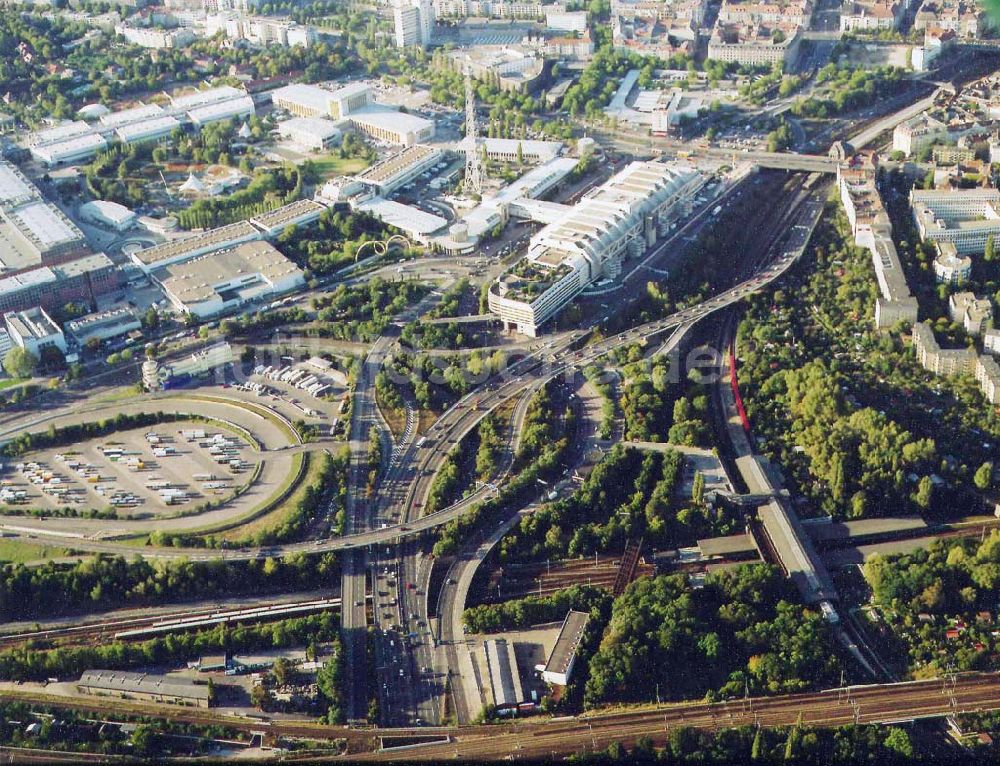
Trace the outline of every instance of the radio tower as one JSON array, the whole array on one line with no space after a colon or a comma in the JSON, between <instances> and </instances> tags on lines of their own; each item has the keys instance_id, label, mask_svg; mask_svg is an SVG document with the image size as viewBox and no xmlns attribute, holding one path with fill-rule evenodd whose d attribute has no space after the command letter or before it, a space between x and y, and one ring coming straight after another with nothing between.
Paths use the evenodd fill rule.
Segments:
<instances>
[{"instance_id":1,"label":"radio tower","mask_svg":"<svg viewBox=\"0 0 1000 766\"><path fill-rule=\"evenodd\" d=\"M466 162L464 188L466 194L482 195L483 171L476 119L474 87L468 66L465 71L466 142Z\"/></svg>"}]
</instances>

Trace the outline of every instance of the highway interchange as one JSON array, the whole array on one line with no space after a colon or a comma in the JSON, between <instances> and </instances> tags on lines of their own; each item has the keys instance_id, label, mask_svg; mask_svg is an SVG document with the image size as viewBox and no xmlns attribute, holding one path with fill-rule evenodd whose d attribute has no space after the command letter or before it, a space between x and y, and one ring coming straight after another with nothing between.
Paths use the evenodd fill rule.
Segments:
<instances>
[{"instance_id":1,"label":"highway interchange","mask_svg":"<svg viewBox=\"0 0 1000 766\"><path fill-rule=\"evenodd\" d=\"M160 549L94 539L73 539L73 550L161 558L244 560L339 551L343 569L339 600L349 680L348 720L365 721L371 697L378 699L382 724L401 727L443 723L449 669L456 669L451 696L459 724L470 723L483 699L460 679L472 673L459 619L477 566L518 516L532 512L536 504L514 509L471 541L451 567L437 605L428 603L431 561L420 545L427 533L462 516L501 486L513 459L521 424L531 396L552 380L577 393L582 426L577 439L593 445L593 404L579 387L579 371L625 347L639 344L648 350L678 340L694 323L735 305L781 278L802 252L825 200L826 187L821 183L781 199L768 229L761 232L761 259L733 285L700 302L664 317L597 339L587 327L555 334L516 357L505 369L481 383L444 412L419 439L411 428L398 443L380 414L375 395L375 376L396 349L399 326L424 314L434 302L434 295L408 310L366 351L353 394L349 435L351 485L345 534L333 538L223 551L200 548ZM680 725L714 728L743 725L787 725L797 720L822 726L916 718L960 710L993 709L1000 705L1000 678L987 674L943 682L862 688L714 705L697 704L583 717L562 722L499 728L486 737L477 729L439 729L447 741L407 750L407 759L537 757L603 749L612 741L632 742L645 736L662 739L669 728ZM503 411L508 414L511 434L502 468L492 481L435 513L422 514L433 480L449 454L491 413ZM837 165L828 157L754 152L738 157L764 167L829 174ZM714 201L644 256L643 265L665 259L709 225L708 212ZM367 495L369 433L378 433L383 453L375 493ZM28 419L6 420L1 436L60 416L54 411ZM449 268L446 258L440 264L405 270L406 276ZM722 149L699 152L703 157L723 161L734 155ZM39 531L8 530L8 534L38 543ZM392 757L391 753L354 752L353 756ZM738 192L738 185L723 191L718 202ZM377 669L376 679L370 675L369 649ZM431 629L432 616L441 618L436 632ZM619 137L619 145L635 145Z\"/></svg>"}]
</instances>

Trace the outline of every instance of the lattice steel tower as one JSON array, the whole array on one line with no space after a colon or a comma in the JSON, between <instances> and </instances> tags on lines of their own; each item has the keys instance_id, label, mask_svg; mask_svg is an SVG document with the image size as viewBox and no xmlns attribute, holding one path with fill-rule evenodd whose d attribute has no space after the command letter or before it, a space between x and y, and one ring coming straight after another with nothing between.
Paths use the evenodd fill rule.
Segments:
<instances>
[{"instance_id":1,"label":"lattice steel tower","mask_svg":"<svg viewBox=\"0 0 1000 766\"><path fill-rule=\"evenodd\" d=\"M475 106L475 96L472 79L468 66L465 71L466 143L466 162L464 188L466 194L482 195L483 179L484 175L477 126Z\"/></svg>"}]
</instances>

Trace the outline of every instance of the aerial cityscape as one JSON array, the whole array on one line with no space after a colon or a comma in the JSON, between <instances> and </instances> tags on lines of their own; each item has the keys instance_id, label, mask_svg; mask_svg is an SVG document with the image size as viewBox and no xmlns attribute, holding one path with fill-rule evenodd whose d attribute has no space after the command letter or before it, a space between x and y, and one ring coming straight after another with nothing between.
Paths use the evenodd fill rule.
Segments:
<instances>
[{"instance_id":1,"label":"aerial cityscape","mask_svg":"<svg viewBox=\"0 0 1000 766\"><path fill-rule=\"evenodd\" d=\"M266 761L695 764L1000 764L1000 317L1000 43L1000 6L975 0L0 0L0 761L18 764Z\"/></svg>"}]
</instances>

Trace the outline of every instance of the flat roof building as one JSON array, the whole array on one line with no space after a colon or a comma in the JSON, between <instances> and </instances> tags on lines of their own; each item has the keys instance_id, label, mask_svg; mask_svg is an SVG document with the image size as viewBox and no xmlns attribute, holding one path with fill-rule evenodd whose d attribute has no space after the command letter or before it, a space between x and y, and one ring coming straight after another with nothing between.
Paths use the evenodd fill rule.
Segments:
<instances>
[{"instance_id":1,"label":"flat roof building","mask_svg":"<svg viewBox=\"0 0 1000 766\"><path fill-rule=\"evenodd\" d=\"M559 220L546 226L531 238L528 253L510 270L491 285L488 295L489 309L519 333L535 337L540 326L558 313L587 286L602 279L616 279L621 273L626 256L636 257L654 244L658 236L665 235L678 213L689 206L691 197L704 181L702 175L690 166L676 163L632 162L599 187L589 192Z\"/></svg>"},{"instance_id":2,"label":"flat roof building","mask_svg":"<svg viewBox=\"0 0 1000 766\"><path fill-rule=\"evenodd\" d=\"M526 700L520 678L512 645L504 639L489 639L484 642L485 654L495 707L499 710L513 708Z\"/></svg>"},{"instance_id":3,"label":"flat roof building","mask_svg":"<svg viewBox=\"0 0 1000 766\"><path fill-rule=\"evenodd\" d=\"M900 322L912 324L918 319L918 304L909 287L892 236L892 227L875 182L876 170L873 162L861 157L848 165L838 166L838 184L841 198L856 244L870 251L880 292L874 308L876 328L888 328Z\"/></svg>"},{"instance_id":4,"label":"flat roof building","mask_svg":"<svg viewBox=\"0 0 1000 766\"><path fill-rule=\"evenodd\" d=\"M16 311L38 305L50 310L58 308L69 302L83 303L91 307L97 298L120 289L122 282L121 273L108 256L102 253L97 253L53 266L46 266L17 273L0 279L0 312Z\"/></svg>"},{"instance_id":5,"label":"flat roof building","mask_svg":"<svg viewBox=\"0 0 1000 766\"><path fill-rule=\"evenodd\" d=\"M265 242L248 242L226 250L168 266L154 275L170 301L177 309L202 319L219 315L258 302L303 288L306 284L303 272L271 245Z\"/></svg>"},{"instance_id":6,"label":"flat roof building","mask_svg":"<svg viewBox=\"0 0 1000 766\"><path fill-rule=\"evenodd\" d=\"M118 111L110 112L100 117L99 121L101 126L113 130L123 126L161 117L167 114L161 106L154 104L146 104Z\"/></svg>"},{"instance_id":7,"label":"flat roof building","mask_svg":"<svg viewBox=\"0 0 1000 766\"><path fill-rule=\"evenodd\" d=\"M263 237L263 233L248 221L242 221L201 232L192 236L153 246L133 253L131 258L135 264L148 273L152 269L184 261L200 255Z\"/></svg>"},{"instance_id":8,"label":"flat roof building","mask_svg":"<svg viewBox=\"0 0 1000 766\"><path fill-rule=\"evenodd\" d=\"M76 121L32 134L27 141L29 150L35 159L49 166L72 163L88 159L107 147L107 140L90 125L83 121Z\"/></svg>"},{"instance_id":9,"label":"flat roof building","mask_svg":"<svg viewBox=\"0 0 1000 766\"><path fill-rule=\"evenodd\" d=\"M339 143L342 132L333 121L324 117L297 117L278 123L277 129L279 136L292 142L303 149L321 151Z\"/></svg>"},{"instance_id":10,"label":"flat roof building","mask_svg":"<svg viewBox=\"0 0 1000 766\"><path fill-rule=\"evenodd\" d=\"M953 242L959 255L984 253L987 237L1000 235L1000 190L992 188L978 188L941 191L911 190L910 201L913 218L922 239L936 242Z\"/></svg>"},{"instance_id":11,"label":"flat roof building","mask_svg":"<svg viewBox=\"0 0 1000 766\"><path fill-rule=\"evenodd\" d=\"M164 115L122 125L115 129L115 134L119 141L125 144L157 140L168 136L180 126L180 122L174 117L170 115Z\"/></svg>"},{"instance_id":12,"label":"flat roof building","mask_svg":"<svg viewBox=\"0 0 1000 766\"><path fill-rule=\"evenodd\" d=\"M576 656L589 618L589 613L571 610L565 617L555 644L542 671L542 677L545 682L553 685L566 686L569 682L575 663Z\"/></svg>"},{"instance_id":13,"label":"flat roof building","mask_svg":"<svg viewBox=\"0 0 1000 766\"><path fill-rule=\"evenodd\" d=\"M18 262L9 262L10 256L0 255L5 267L14 269L41 264L47 264L74 253L82 253L87 250L85 238L81 230L73 223L54 205L36 197L17 207L10 207L0 210L0 216L5 224L2 234L9 234L5 242L25 260Z\"/></svg>"},{"instance_id":14,"label":"flat roof building","mask_svg":"<svg viewBox=\"0 0 1000 766\"><path fill-rule=\"evenodd\" d=\"M128 208L118 203L100 200L85 202L78 210L80 217L89 222L120 232L124 231L133 226L137 218L136 214Z\"/></svg>"},{"instance_id":15,"label":"flat roof building","mask_svg":"<svg viewBox=\"0 0 1000 766\"><path fill-rule=\"evenodd\" d=\"M242 92L241 95L230 99L214 102L188 109L185 113L187 120L192 124L198 127L207 124L224 120L250 117L254 115L255 109L252 97Z\"/></svg>"},{"instance_id":16,"label":"flat roof building","mask_svg":"<svg viewBox=\"0 0 1000 766\"><path fill-rule=\"evenodd\" d=\"M4 315L4 320L9 336L15 345L30 353L38 359L44 350L51 347L58 348L64 355L67 349L64 334L60 328L40 305L26 310L8 313Z\"/></svg>"},{"instance_id":17,"label":"flat roof building","mask_svg":"<svg viewBox=\"0 0 1000 766\"><path fill-rule=\"evenodd\" d=\"M8 209L19 206L41 196L36 186L23 175L17 167L4 161L0 161L0 209Z\"/></svg>"},{"instance_id":18,"label":"flat roof building","mask_svg":"<svg viewBox=\"0 0 1000 766\"><path fill-rule=\"evenodd\" d=\"M503 162L523 161L533 163L547 162L557 157L563 147L563 143L556 141L532 140L525 140L506 138L480 138L480 145L484 148L488 158Z\"/></svg>"},{"instance_id":19,"label":"flat roof building","mask_svg":"<svg viewBox=\"0 0 1000 766\"><path fill-rule=\"evenodd\" d=\"M376 163L353 177L353 179L372 186L381 194L386 195L407 184L436 163L442 154L440 149L424 145L412 145Z\"/></svg>"},{"instance_id":20,"label":"flat roof building","mask_svg":"<svg viewBox=\"0 0 1000 766\"><path fill-rule=\"evenodd\" d=\"M66 323L64 329L77 346L82 346L92 339L96 339L102 342L115 339L141 329L141 323L134 310L126 305L105 311L86 315Z\"/></svg>"},{"instance_id":21,"label":"flat roof building","mask_svg":"<svg viewBox=\"0 0 1000 766\"><path fill-rule=\"evenodd\" d=\"M408 146L430 140L435 135L435 124L432 120L379 105L371 105L350 115L349 120L357 129L378 140L392 144Z\"/></svg>"},{"instance_id":22,"label":"flat roof building","mask_svg":"<svg viewBox=\"0 0 1000 766\"><path fill-rule=\"evenodd\" d=\"M317 85L295 83L276 89L272 94L272 104L298 117L331 118L335 120L345 119L354 112L373 103L371 87L364 83L352 83L332 91Z\"/></svg>"},{"instance_id":23,"label":"flat roof building","mask_svg":"<svg viewBox=\"0 0 1000 766\"><path fill-rule=\"evenodd\" d=\"M317 220L326 208L313 200L301 199L253 217L248 221L266 236L274 236L280 233L288 226L298 226L307 224Z\"/></svg>"},{"instance_id":24,"label":"flat roof building","mask_svg":"<svg viewBox=\"0 0 1000 766\"><path fill-rule=\"evenodd\" d=\"M93 695L208 708L211 702L209 686L189 678L112 670L88 670L83 673L76 687L83 693Z\"/></svg>"}]
</instances>

